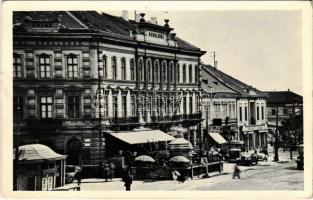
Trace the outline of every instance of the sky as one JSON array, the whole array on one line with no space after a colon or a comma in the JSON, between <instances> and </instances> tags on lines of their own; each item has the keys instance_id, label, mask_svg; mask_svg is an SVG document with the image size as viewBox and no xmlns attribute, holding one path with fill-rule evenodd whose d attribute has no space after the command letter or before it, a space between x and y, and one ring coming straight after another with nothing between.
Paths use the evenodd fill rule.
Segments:
<instances>
[{"instance_id":1,"label":"sky","mask_svg":"<svg viewBox=\"0 0 313 200\"><path fill-rule=\"evenodd\" d=\"M302 17L300 11L292 10L273 10L217 11L174 11L140 11L146 13L145 19L148 20L152 17L157 17L159 24L163 25L165 17L170 20L169 24L174 30L177 36L198 47L207 52L201 59L203 63L213 65L213 56L212 52L216 51L216 59L218 62L218 69L262 91L281 91L289 89L301 95L303 94L302 71ZM109 14L121 16L122 11L102 11ZM134 19L134 11L128 11L129 19Z\"/></svg>"}]
</instances>

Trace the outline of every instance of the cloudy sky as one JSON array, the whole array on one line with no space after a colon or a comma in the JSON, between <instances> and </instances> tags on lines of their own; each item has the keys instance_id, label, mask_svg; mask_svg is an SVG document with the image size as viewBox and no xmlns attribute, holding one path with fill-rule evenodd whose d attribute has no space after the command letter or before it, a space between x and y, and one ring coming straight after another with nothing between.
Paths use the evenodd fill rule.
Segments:
<instances>
[{"instance_id":1,"label":"cloudy sky","mask_svg":"<svg viewBox=\"0 0 313 200\"><path fill-rule=\"evenodd\" d=\"M285 90L289 89L299 94L303 94L302 89L302 27L301 12L297 11L271 10L273 11L239 11L140 11L146 13L146 20L149 20L153 16L157 17L159 24L164 24L164 18L170 19L169 23L178 36L196 46L207 52L201 59L206 64L213 64L212 51L216 52L219 69L240 80L261 90ZM121 16L121 11L103 11L111 14ZM134 11L129 11L129 18L134 20Z\"/></svg>"}]
</instances>

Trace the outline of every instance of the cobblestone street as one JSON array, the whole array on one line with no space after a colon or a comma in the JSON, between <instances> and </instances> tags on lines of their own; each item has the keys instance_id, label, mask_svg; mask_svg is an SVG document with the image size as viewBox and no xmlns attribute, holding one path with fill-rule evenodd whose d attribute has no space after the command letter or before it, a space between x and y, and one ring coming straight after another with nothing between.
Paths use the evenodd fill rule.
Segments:
<instances>
[{"instance_id":1,"label":"cobblestone street","mask_svg":"<svg viewBox=\"0 0 313 200\"><path fill-rule=\"evenodd\" d=\"M234 164L230 163L224 163L224 171L221 175L217 173L211 174L211 178L201 179L196 178L192 180L190 178L183 184L175 182L171 180L161 181L143 181L135 180L132 185L131 190L134 191L169 191L182 190L207 191L230 190L303 190L304 182L303 171L297 170L295 160L297 153L293 151L293 160L289 160L289 152L279 151L280 162L278 163L273 162L273 155L270 151L270 158L268 162L263 161L258 163L258 165L249 167L244 166L240 166L241 171L241 179L232 179L233 168ZM110 182L104 182L103 179L83 179L81 187L81 191L121 191L125 190L123 182L119 179L114 179ZM71 183L74 185L77 183Z\"/></svg>"}]
</instances>

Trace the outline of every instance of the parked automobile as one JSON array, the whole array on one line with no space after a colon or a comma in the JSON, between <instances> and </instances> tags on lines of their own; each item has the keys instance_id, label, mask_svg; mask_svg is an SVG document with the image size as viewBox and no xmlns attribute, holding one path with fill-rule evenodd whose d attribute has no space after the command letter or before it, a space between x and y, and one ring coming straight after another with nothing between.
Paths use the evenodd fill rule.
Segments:
<instances>
[{"instance_id":1,"label":"parked automobile","mask_svg":"<svg viewBox=\"0 0 313 200\"><path fill-rule=\"evenodd\" d=\"M254 154L243 154L239 157L241 158L237 158L236 161L238 165L244 165L246 166L257 165L258 160L258 156Z\"/></svg>"},{"instance_id":2,"label":"parked automobile","mask_svg":"<svg viewBox=\"0 0 313 200\"><path fill-rule=\"evenodd\" d=\"M65 170L65 183L72 183L75 178L74 179L76 171L75 169L77 167L74 165L66 165Z\"/></svg>"},{"instance_id":3,"label":"parked automobile","mask_svg":"<svg viewBox=\"0 0 313 200\"><path fill-rule=\"evenodd\" d=\"M242 152L241 149L235 148L231 149L230 149L228 154L227 157L229 162L236 162L237 158L240 158L241 152Z\"/></svg>"}]
</instances>

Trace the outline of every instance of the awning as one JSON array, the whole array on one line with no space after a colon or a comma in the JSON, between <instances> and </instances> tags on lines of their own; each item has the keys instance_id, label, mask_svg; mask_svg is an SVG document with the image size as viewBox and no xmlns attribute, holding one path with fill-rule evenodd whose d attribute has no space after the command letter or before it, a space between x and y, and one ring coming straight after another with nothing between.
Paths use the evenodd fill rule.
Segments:
<instances>
[{"instance_id":1,"label":"awning","mask_svg":"<svg viewBox=\"0 0 313 200\"><path fill-rule=\"evenodd\" d=\"M109 131L109 134L116 138L117 138L129 144L140 144L156 142L163 141L169 141L174 139L175 138L159 130L145 130L143 131L138 131L118 132L114 132L110 133Z\"/></svg>"},{"instance_id":2,"label":"awning","mask_svg":"<svg viewBox=\"0 0 313 200\"><path fill-rule=\"evenodd\" d=\"M222 144L228 142L218 133L211 133L213 132L209 133L209 134L214 140L216 142L219 144Z\"/></svg>"},{"instance_id":3,"label":"awning","mask_svg":"<svg viewBox=\"0 0 313 200\"><path fill-rule=\"evenodd\" d=\"M269 121L268 120L267 125L271 127L276 127L276 122L274 122ZM278 121L278 125L279 127L283 126L280 121Z\"/></svg>"}]
</instances>

